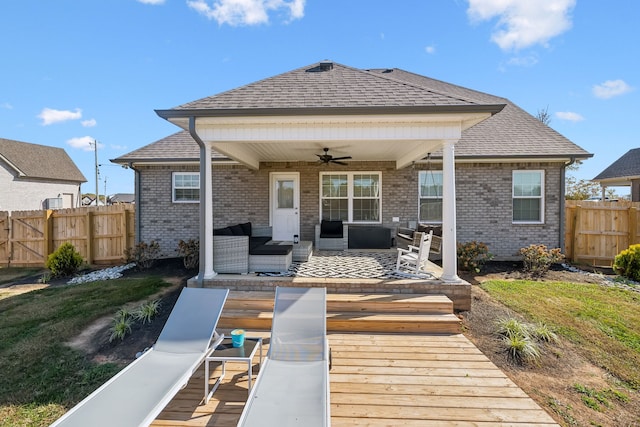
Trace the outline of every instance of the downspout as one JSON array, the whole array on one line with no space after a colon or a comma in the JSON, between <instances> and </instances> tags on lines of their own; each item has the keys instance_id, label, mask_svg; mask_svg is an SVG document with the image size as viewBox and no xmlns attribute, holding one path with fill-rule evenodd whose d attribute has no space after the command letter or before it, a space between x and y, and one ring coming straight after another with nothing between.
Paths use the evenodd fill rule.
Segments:
<instances>
[{"instance_id":1,"label":"downspout","mask_svg":"<svg viewBox=\"0 0 640 427\"><path fill-rule=\"evenodd\" d=\"M139 171L134 167L132 162L128 163L128 167L134 171L134 198L135 206L134 213L135 217L134 232L134 242L136 245L142 241L141 234L141 219L142 217L141 212L142 208L141 199L141 188L140 175Z\"/></svg>"},{"instance_id":2,"label":"downspout","mask_svg":"<svg viewBox=\"0 0 640 427\"><path fill-rule=\"evenodd\" d=\"M569 162L565 163L561 170L560 191L560 213L559 236L559 243L560 249L561 247L564 253L565 243L565 239L564 237L565 233L566 205L565 201L566 181L566 168L572 165L576 162L576 157L571 157Z\"/></svg>"},{"instance_id":3,"label":"downspout","mask_svg":"<svg viewBox=\"0 0 640 427\"><path fill-rule=\"evenodd\" d=\"M197 278L197 284L200 288L204 286L204 280L215 277L217 273L213 270L213 220L212 187L211 149L198 135L196 129L196 116L189 116L189 132L191 136L197 143L200 149L200 203L199 226L199 272Z\"/></svg>"}]
</instances>

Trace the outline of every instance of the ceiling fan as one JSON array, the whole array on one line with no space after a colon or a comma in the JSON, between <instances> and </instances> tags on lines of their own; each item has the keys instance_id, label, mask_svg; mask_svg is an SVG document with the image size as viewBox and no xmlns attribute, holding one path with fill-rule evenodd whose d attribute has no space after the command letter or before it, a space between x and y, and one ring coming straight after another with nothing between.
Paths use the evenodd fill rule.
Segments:
<instances>
[{"instance_id":1,"label":"ceiling fan","mask_svg":"<svg viewBox=\"0 0 640 427\"><path fill-rule=\"evenodd\" d=\"M341 165L347 165L347 163L340 161L343 160L349 159L353 158L350 156L336 157L331 156L333 155L328 154L329 148L323 148L324 154L316 154L319 158L318 162L324 164L333 163Z\"/></svg>"}]
</instances>

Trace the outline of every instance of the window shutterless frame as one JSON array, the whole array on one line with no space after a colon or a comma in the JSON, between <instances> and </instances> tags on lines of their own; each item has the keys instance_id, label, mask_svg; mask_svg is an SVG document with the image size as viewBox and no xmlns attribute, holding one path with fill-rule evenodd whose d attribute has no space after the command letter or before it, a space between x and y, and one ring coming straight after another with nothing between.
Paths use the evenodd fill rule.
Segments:
<instances>
[{"instance_id":1,"label":"window shutterless frame","mask_svg":"<svg viewBox=\"0 0 640 427\"><path fill-rule=\"evenodd\" d=\"M545 180L545 175L544 170L519 170L517 171L512 171L512 222L515 224L540 224L544 223L545 199L544 201L545 188L544 184Z\"/></svg>"},{"instance_id":2,"label":"window shutterless frame","mask_svg":"<svg viewBox=\"0 0 640 427\"><path fill-rule=\"evenodd\" d=\"M381 223L382 201L382 191L381 187L382 173L378 171L364 171L352 172L320 172L320 218L328 220L341 220L348 223L375 224Z\"/></svg>"},{"instance_id":3,"label":"window shutterless frame","mask_svg":"<svg viewBox=\"0 0 640 427\"><path fill-rule=\"evenodd\" d=\"M200 185L199 172L172 172L172 203L199 203L199 195Z\"/></svg>"}]
</instances>

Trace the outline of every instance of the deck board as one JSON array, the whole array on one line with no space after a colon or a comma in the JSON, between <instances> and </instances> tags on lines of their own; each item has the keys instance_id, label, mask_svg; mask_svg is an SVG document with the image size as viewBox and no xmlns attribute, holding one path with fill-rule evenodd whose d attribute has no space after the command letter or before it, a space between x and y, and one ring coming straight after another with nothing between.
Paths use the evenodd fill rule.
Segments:
<instances>
[{"instance_id":1,"label":"deck board","mask_svg":"<svg viewBox=\"0 0 640 427\"><path fill-rule=\"evenodd\" d=\"M330 374L332 426L434 426L557 426L552 418L491 362L463 335L370 334L329 333L329 342L332 350L333 367ZM204 373L203 366L196 372L187 386L181 390L154 422L151 426L217 426L224 427L236 425L247 398L247 378L244 364L229 363L225 379L208 404L202 405ZM251 335L265 337L264 355L267 351L269 332L251 332ZM219 369L212 364L212 382L219 374ZM257 354L254 363L254 375L257 373Z\"/></svg>"}]
</instances>

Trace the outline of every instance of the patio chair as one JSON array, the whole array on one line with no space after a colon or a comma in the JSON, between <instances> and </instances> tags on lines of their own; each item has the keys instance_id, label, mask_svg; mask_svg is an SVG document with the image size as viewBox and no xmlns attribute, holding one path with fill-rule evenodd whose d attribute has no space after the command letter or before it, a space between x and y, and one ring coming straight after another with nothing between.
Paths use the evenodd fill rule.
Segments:
<instances>
[{"instance_id":1,"label":"patio chair","mask_svg":"<svg viewBox=\"0 0 640 427\"><path fill-rule=\"evenodd\" d=\"M348 248L348 225L339 220L332 221L326 220L322 220L320 224L315 224L315 247L319 250L329 250L340 251Z\"/></svg>"},{"instance_id":2,"label":"patio chair","mask_svg":"<svg viewBox=\"0 0 640 427\"><path fill-rule=\"evenodd\" d=\"M216 327L228 294L228 289L184 288L180 295L154 346L130 364L51 425L51 427L147 426L152 422L179 390L185 386L193 373L221 342L223 337L215 332Z\"/></svg>"},{"instance_id":3,"label":"patio chair","mask_svg":"<svg viewBox=\"0 0 640 427\"><path fill-rule=\"evenodd\" d=\"M269 350L237 426L272 426L276 427L299 426L330 426L329 383L329 348L326 333L326 288L289 288L277 287L276 292L271 336Z\"/></svg>"},{"instance_id":4,"label":"patio chair","mask_svg":"<svg viewBox=\"0 0 640 427\"><path fill-rule=\"evenodd\" d=\"M428 233L424 233L418 232L414 233L413 244L408 245L408 249L397 248L398 253L396 267L396 271L400 272L407 271L414 274L427 273L428 258L432 240L433 238L433 230Z\"/></svg>"}]
</instances>

